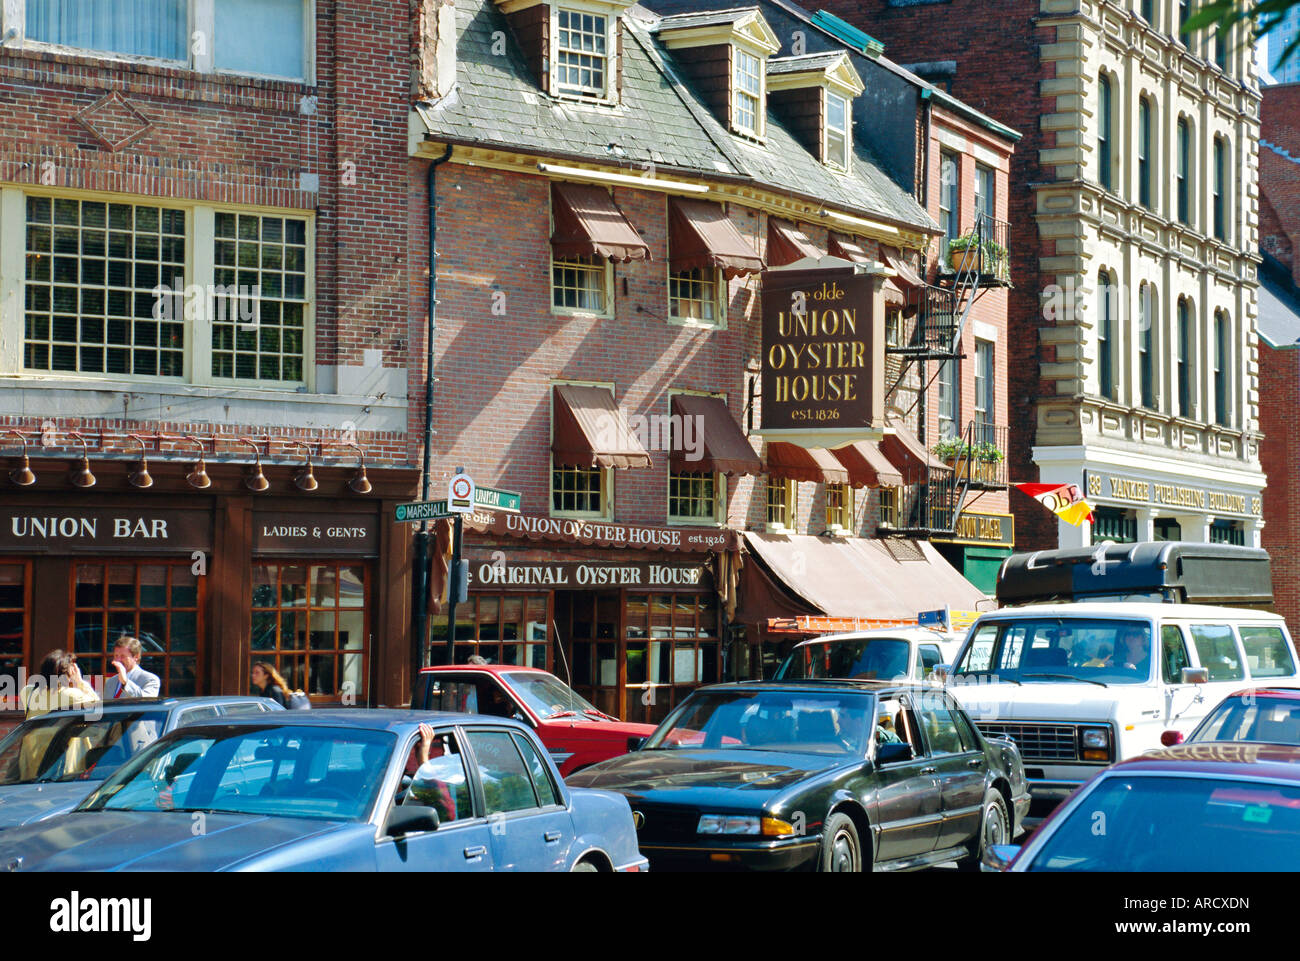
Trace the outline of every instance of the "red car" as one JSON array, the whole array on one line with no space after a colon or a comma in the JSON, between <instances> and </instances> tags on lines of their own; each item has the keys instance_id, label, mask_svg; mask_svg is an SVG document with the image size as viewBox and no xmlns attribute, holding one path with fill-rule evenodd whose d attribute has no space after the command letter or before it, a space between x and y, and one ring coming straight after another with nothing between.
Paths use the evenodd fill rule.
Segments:
<instances>
[{"instance_id":1,"label":"red car","mask_svg":"<svg viewBox=\"0 0 1300 961\"><path fill-rule=\"evenodd\" d=\"M506 665L446 665L422 669L418 675L411 707L417 709L489 714L516 718L532 726L563 776L634 749L655 730L654 725L623 722L598 710L553 674L539 669Z\"/></svg>"}]
</instances>

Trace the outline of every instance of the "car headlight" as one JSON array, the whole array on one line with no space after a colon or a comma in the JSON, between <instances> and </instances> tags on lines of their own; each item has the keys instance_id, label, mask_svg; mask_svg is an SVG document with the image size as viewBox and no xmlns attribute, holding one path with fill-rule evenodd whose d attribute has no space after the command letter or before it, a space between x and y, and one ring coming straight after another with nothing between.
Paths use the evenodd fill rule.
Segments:
<instances>
[{"instance_id":1,"label":"car headlight","mask_svg":"<svg viewBox=\"0 0 1300 961\"><path fill-rule=\"evenodd\" d=\"M715 814L704 814L700 818L697 828L697 833L704 834L727 834L760 835L762 826L759 816Z\"/></svg>"},{"instance_id":2,"label":"car headlight","mask_svg":"<svg viewBox=\"0 0 1300 961\"><path fill-rule=\"evenodd\" d=\"M1082 754L1082 759L1090 761L1108 761L1111 757L1110 729L1106 728L1085 728L1080 731Z\"/></svg>"}]
</instances>

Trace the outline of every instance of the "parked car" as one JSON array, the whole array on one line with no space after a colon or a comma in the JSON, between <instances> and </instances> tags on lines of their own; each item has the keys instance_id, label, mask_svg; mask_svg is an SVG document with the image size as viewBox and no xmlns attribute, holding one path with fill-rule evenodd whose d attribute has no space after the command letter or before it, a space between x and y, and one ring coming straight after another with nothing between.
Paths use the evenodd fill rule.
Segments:
<instances>
[{"instance_id":1,"label":"parked car","mask_svg":"<svg viewBox=\"0 0 1300 961\"><path fill-rule=\"evenodd\" d=\"M1251 688L1234 693L1219 703L1185 740L1181 731L1169 730L1162 735L1162 742L1166 747L1184 743L1219 742L1250 742L1295 745L1300 746L1300 690L1280 688Z\"/></svg>"},{"instance_id":2,"label":"parked car","mask_svg":"<svg viewBox=\"0 0 1300 961\"><path fill-rule=\"evenodd\" d=\"M1261 611L1182 604L1117 602L1033 605L985 614L973 625L949 678L949 689L985 735L1007 735L1018 743L1037 808L1052 808L1099 770L1113 763L1160 747L1164 729L1190 732L1222 698L1252 679L1267 679L1268 684L1300 685L1291 640L1281 616Z\"/></svg>"},{"instance_id":3,"label":"parked car","mask_svg":"<svg viewBox=\"0 0 1300 961\"><path fill-rule=\"evenodd\" d=\"M614 790L626 795L637 819L640 847L655 869L708 867L845 871L915 868L960 858L977 859L990 846L1018 836L1029 801L1019 754L1009 741L984 739L943 689L841 681L767 682L713 685L693 691L662 723L642 749L576 773L568 783Z\"/></svg>"},{"instance_id":4,"label":"parked car","mask_svg":"<svg viewBox=\"0 0 1300 961\"><path fill-rule=\"evenodd\" d=\"M124 765L70 813L0 834L0 862L13 870L336 871L642 870L648 864L637 849L631 811L623 796L567 788L532 731L516 721L475 715L354 709L271 714L178 728ZM420 722L434 728L426 765L422 764Z\"/></svg>"},{"instance_id":5,"label":"parked car","mask_svg":"<svg viewBox=\"0 0 1300 961\"><path fill-rule=\"evenodd\" d=\"M25 721L0 740L0 831L52 817L69 811L104 779L164 734L179 727L245 714L260 716L284 709L271 699L248 696L153 698L122 698L83 709L53 712Z\"/></svg>"},{"instance_id":6,"label":"parked car","mask_svg":"<svg viewBox=\"0 0 1300 961\"><path fill-rule=\"evenodd\" d=\"M425 668L418 674L412 708L490 714L518 719L534 729L565 778L578 770L634 749L655 730L655 725L624 722L601 712L554 675L544 670L506 665L450 665Z\"/></svg>"},{"instance_id":7,"label":"parked car","mask_svg":"<svg viewBox=\"0 0 1300 961\"><path fill-rule=\"evenodd\" d=\"M775 673L774 680L790 680L808 678L837 678L896 681L928 679L939 664L952 662L960 648L960 641L925 628L890 628L828 635L808 640L796 645Z\"/></svg>"},{"instance_id":8,"label":"parked car","mask_svg":"<svg viewBox=\"0 0 1300 961\"><path fill-rule=\"evenodd\" d=\"M983 865L986 871L1020 871L1247 872L1294 871L1300 855L1300 748L1240 743L1180 745L1119 763L1095 777L1049 817L1023 847L1000 845L989 849Z\"/></svg>"}]
</instances>

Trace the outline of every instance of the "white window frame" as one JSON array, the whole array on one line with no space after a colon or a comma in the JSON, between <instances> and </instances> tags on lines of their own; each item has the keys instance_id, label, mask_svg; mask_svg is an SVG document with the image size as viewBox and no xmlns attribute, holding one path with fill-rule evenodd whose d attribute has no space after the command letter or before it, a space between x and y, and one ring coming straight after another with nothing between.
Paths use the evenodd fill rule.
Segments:
<instances>
[{"instance_id":1,"label":"white window frame","mask_svg":"<svg viewBox=\"0 0 1300 961\"><path fill-rule=\"evenodd\" d=\"M12 30L17 33L7 44L14 47L118 62L154 64L202 73L226 76L242 76L314 86L316 82L316 0L301 0L304 8L303 52L303 77L297 77L216 69L214 65L215 27L215 0L188 0L187 57L183 61L83 48L26 39L26 0L6 0L0 7L0 37ZM198 42L200 35L205 35L209 41L205 45Z\"/></svg>"},{"instance_id":2,"label":"white window frame","mask_svg":"<svg viewBox=\"0 0 1300 961\"><path fill-rule=\"evenodd\" d=\"M672 496L672 479L680 473L700 474L704 471L692 471L678 472L673 470L670 463L666 473L665 490L666 499L665 504L666 517L669 524L676 526L720 527L725 525L727 517L728 492L727 475L713 472L714 485L713 514L711 518L701 518L676 515L671 512ZM726 403L727 397L726 393L714 393L685 389L670 389L668 400L668 415L672 416L672 399L678 395L709 397L716 397Z\"/></svg>"},{"instance_id":3,"label":"white window frame","mask_svg":"<svg viewBox=\"0 0 1300 961\"><path fill-rule=\"evenodd\" d=\"M798 493L799 483L793 480L778 478L767 475L765 479L765 530L769 533L793 533L797 531L798 515ZM786 504L785 509L786 523L770 521L771 499L771 487L775 484L784 486Z\"/></svg>"},{"instance_id":4,"label":"white window frame","mask_svg":"<svg viewBox=\"0 0 1300 961\"><path fill-rule=\"evenodd\" d=\"M839 93L823 88L823 107L825 119L823 134L823 158L826 165L841 171L848 172L851 164L852 150L852 103L851 99ZM843 103L845 120L843 129L832 128L830 121L831 98L835 98ZM843 135L842 155L838 160L832 156L832 148L831 135L833 131Z\"/></svg>"},{"instance_id":5,"label":"white window frame","mask_svg":"<svg viewBox=\"0 0 1300 961\"><path fill-rule=\"evenodd\" d=\"M0 186L0 375L33 378L62 385L128 383L252 389L267 391L315 393L316 385L315 321L317 304L316 265L316 218L314 212L292 209L201 204L196 201L138 195L34 187ZM186 257L184 276L187 287L197 286L202 294L213 289L215 265L215 221L217 212L298 219L306 222L306 300L304 304L303 349L303 380L295 381L213 377L211 360L212 322L205 309L187 321L182 377L31 370L24 368L25 304L26 199L31 196L182 209L186 212Z\"/></svg>"},{"instance_id":6,"label":"white window frame","mask_svg":"<svg viewBox=\"0 0 1300 961\"><path fill-rule=\"evenodd\" d=\"M618 58L618 34L619 24L618 7L584 0L566 0L550 4L549 14L550 18L548 48L548 88L552 96L560 99L585 103L612 104L617 102L618 97L616 80L620 66ZM606 30L605 39L606 52L605 56L604 90L598 95L569 92L560 92L559 87L559 14L561 10L573 13L604 17Z\"/></svg>"},{"instance_id":7,"label":"white window frame","mask_svg":"<svg viewBox=\"0 0 1300 961\"><path fill-rule=\"evenodd\" d=\"M824 516L827 531L833 535L846 536L853 532L856 518L855 491L850 483L836 484L826 483L824 492L825 502ZM832 489L843 491L844 500L838 511L838 517L833 517L830 505L830 496Z\"/></svg>"},{"instance_id":8,"label":"white window frame","mask_svg":"<svg viewBox=\"0 0 1300 961\"><path fill-rule=\"evenodd\" d=\"M995 345L993 341L976 339L975 347L973 378L974 388L974 404L973 417L976 422L976 429L981 441L988 439L982 435L986 433L995 425L995 412L994 407L996 386L994 380L996 375L995 354Z\"/></svg>"},{"instance_id":9,"label":"white window frame","mask_svg":"<svg viewBox=\"0 0 1300 961\"><path fill-rule=\"evenodd\" d=\"M596 468L601 473L601 508L600 512L566 511L556 510L554 504L554 477L555 467L552 449L554 438L554 409L556 388L566 385L596 387L607 389L616 397L614 382L579 381L575 380L553 380L549 386L550 413L548 420L548 446L547 501L548 516L555 518L609 520L613 519L614 503L614 468Z\"/></svg>"},{"instance_id":10,"label":"white window frame","mask_svg":"<svg viewBox=\"0 0 1300 961\"><path fill-rule=\"evenodd\" d=\"M729 95L731 99L729 113L733 132L745 137L761 140L765 135L766 93L766 57L755 50L739 44L732 44L732 57ZM755 126L752 130L741 125L738 120L737 99L742 96L754 98L753 91L742 91L740 86L741 70L744 56L751 58L755 61L758 86L755 107Z\"/></svg>"},{"instance_id":11,"label":"white window frame","mask_svg":"<svg viewBox=\"0 0 1300 961\"><path fill-rule=\"evenodd\" d=\"M725 330L727 326L727 307L729 300L729 282L721 269L716 267L699 269L706 272L711 271L713 275L713 287L714 291L713 304L715 319L711 321L699 318L681 316L674 312L677 299L672 296L674 277L684 271L673 271L670 264L666 268L666 280L668 299L667 322L672 325L696 328L703 330Z\"/></svg>"}]
</instances>

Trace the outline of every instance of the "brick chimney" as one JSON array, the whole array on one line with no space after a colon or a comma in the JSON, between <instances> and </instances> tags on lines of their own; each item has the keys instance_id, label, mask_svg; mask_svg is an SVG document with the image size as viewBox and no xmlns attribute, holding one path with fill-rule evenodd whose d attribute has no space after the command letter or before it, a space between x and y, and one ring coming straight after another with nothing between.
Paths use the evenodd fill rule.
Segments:
<instances>
[{"instance_id":1,"label":"brick chimney","mask_svg":"<svg viewBox=\"0 0 1300 961\"><path fill-rule=\"evenodd\" d=\"M457 64L456 50L457 38L455 0L418 0L414 10L412 68L412 94L415 101L432 101L448 96L456 80Z\"/></svg>"}]
</instances>

